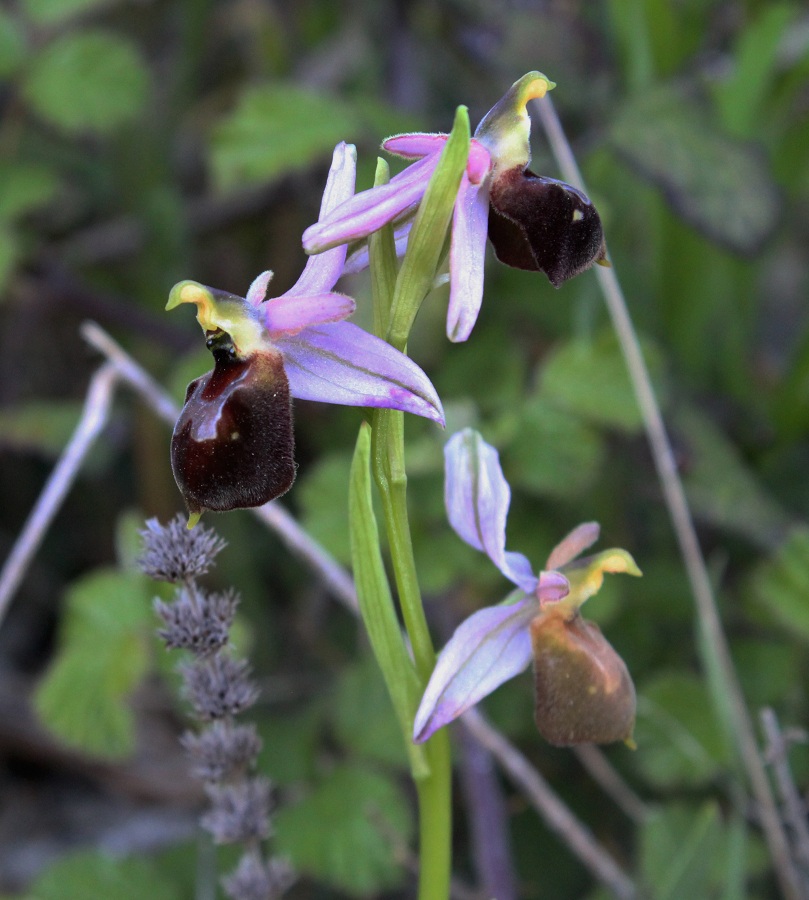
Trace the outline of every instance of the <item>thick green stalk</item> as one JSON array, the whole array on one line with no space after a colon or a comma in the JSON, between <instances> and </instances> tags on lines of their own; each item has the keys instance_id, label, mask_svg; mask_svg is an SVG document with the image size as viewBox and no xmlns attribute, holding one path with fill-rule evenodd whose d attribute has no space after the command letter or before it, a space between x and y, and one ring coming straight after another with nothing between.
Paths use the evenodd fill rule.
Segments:
<instances>
[{"instance_id":1,"label":"thick green stalk","mask_svg":"<svg viewBox=\"0 0 809 900\"><path fill-rule=\"evenodd\" d=\"M396 584L405 625L413 651L416 673L424 689L435 665L435 653L424 613L412 545L406 499L407 480L404 460L403 415L400 411L378 410L374 416L372 451L372 468L381 499ZM448 897L451 866L451 760L449 740L446 729L441 729L423 746L429 771L414 774L419 806L420 857L419 900L444 900Z\"/></svg>"}]
</instances>

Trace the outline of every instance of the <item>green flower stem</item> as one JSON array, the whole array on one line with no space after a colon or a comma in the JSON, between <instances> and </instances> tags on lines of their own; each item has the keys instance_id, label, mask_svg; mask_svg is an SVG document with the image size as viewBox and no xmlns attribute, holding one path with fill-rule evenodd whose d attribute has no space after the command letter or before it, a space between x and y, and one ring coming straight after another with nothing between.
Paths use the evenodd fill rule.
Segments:
<instances>
[{"instance_id":1,"label":"green flower stem","mask_svg":"<svg viewBox=\"0 0 809 900\"><path fill-rule=\"evenodd\" d=\"M419 810L420 867L418 900L447 900L450 894L452 820L451 815L451 755L448 729L439 730L424 746L430 771L429 776L415 779Z\"/></svg>"},{"instance_id":2,"label":"green flower stem","mask_svg":"<svg viewBox=\"0 0 809 900\"><path fill-rule=\"evenodd\" d=\"M407 479L404 460L403 412L379 409L374 415L372 450L372 468L381 499L396 584L406 629L412 646L416 672L423 691L435 665L435 653L424 612L411 539L406 499ZM444 900L448 897L451 866L451 756L447 729L441 729L424 746L428 771L414 772L419 808L420 859L419 900Z\"/></svg>"},{"instance_id":3,"label":"green flower stem","mask_svg":"<svg viewBox=\"0 0 809 900\"><path fill-rule=\"evenodd\" d=\"M372 237L369 246L374 300L374 327L395 347L404 352L418 308L433 286L460 181L467 162L470 134L467 110L462 107L457 112L454 127L416 215L403 264L396 275L392 230L388 227ZM373 415L371 466L381 499L393 570L406 631L412 648L416 674L422 694L435 665L435 653L424 612L413 551L407 506L407 480L404 451L404 417L400 411L376 410ZM441 730L422 747L428 766L413 770L419 805L420 857L419 900L445 900L449 895L451 864L451 755L447 730ZM377 184L388 179L387 168L381 164L377 169Z\"/></svg>"},{"instance_id":4,"label":"green flower stem","mask_svg":"<svg viewBox=\"0 0 809 900\"><path fill-rule=\"evenodd\" d=\"M424 612L412 545L407 507L407 478L404 459L403 412L381 409L374 414L372 452L372 470L380 494L396 584L406 630L411 643L416 671L422 685L426 685L435 665L435 653Z\"/></svg>"}]
</instances>

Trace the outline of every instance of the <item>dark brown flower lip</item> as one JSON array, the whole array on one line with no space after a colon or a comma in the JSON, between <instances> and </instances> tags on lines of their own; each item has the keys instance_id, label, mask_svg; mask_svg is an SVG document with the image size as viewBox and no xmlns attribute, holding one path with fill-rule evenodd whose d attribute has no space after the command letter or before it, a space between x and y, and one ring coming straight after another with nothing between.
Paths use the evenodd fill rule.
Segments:
<instances>
[{"instance_id":1,"label":"dark brown flower lip","mask_svg":"<svg viewBox=\"0 0 809 900\"><path fill-rule=\"evenodd\" d=\"M489 236L498 259L507 265L531 271L543 271L555 287L606 258L606 247L600 218L594 205L582 191L566 183L517 167L499 173L492 181L490 196Z\"/></svg>"},{"instance_id":2,"label":"dark brown flower lip","mask_svg":"<svg viewBox=\"0 0 809 900\"><path fill-rule=\"evenodd\" d=\"M213 335L214 369L192 382L188 387L186 401L176 424L171 443L172 470L192 518L206 510L221 511L259 506L285 493L293 483L295 475L294 441L289 387L280 353L261 351L242 359L234 358L227 335Z\"/></svg>"}]
</instances>

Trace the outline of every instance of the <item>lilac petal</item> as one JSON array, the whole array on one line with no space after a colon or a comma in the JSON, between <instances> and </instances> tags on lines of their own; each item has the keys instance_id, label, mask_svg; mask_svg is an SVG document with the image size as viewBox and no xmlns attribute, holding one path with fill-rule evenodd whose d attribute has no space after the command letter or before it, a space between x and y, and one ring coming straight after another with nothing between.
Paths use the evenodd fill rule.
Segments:
<instances>
[{"instance_id":1,"label":"lilac petal","mask_svg":"<svg viewBox=\"0 0 809 900\"><path fill-rule=\"evenodd\" d=\"M435 154L413 164L387 183L360 193L342 204L327 217L306 229L303 235L304 250L310 254L318 253L341 244L361 239L399 217L420 201L441 155Z\"/></svg>"},{"instance_id":2,"label":"lilac petal","mask_svg":"<svg viewBox=\"0 0 809 900\"><path fill-rule=\"evenodd\" d=\"M473 137L470 142L469 155L467 163L466 171L470 181L474 184L480 183L492 167L492 159L491 155L484 145Z\"/></svg>"},{"instance_id":3,"label":"lilac petal","mask_svg":"<svg viewBox=\"0 0 809 900\"><path fill-rule=\"evenodd\" d=\"M354 406L393 408L420 415L444 426L443 409L435 389L423 371L410 359L382 340L347 322L338 322L308 328L293 337L282 337L274 343L283 354L291 395L298 398Z\"/></svg>"},{"instance_id":4,"label":"lilac petal","mask_svg":"<svg viewBox=\"0 0 809 900\"><path fill-rule=\"evenodd\" d=\"M262 273L254 279L247 292L245 299L253 306L258 307L265 301L267 295L269 283L273 276L273 272L268 270Z\"/></svg>"},{"instance_id":5,"label":"lilac petal","mask_svg":"<svg viewBox=\"0 0 809 900\"><path fill-rule=\"evenodd\" d=\"M353 196L356 182L356 147L341 142L335 148L332 162L322 200L319 221L323 220L334 210ZM310 258L296 284L287 292L287 296L302 296L330 291L342 274L346 255L346 247L341 245L314 258Z\"/></svg>"},{"instance_id":6,"label":"lilac petal","mask_svg":"<svg viewBox=\"0 0 809 900\"><path fill-rule=\"evenodd\" d=\"M468 177L464 173L454 210L450 258L451 285L447 321L447 335L452 342L465 341L469 336L477 319L483 297L484 267L488 225L489 203L489 186L487 181L477 185L471 185Z\"/></svg>"},{"instance_id":7,"label":"lilac petal","mask_svg":"<svg viewBox=\"0 0 809 900\"><path fill-rule=\"evenodd\" d=\"M383 141L382 146L387 152L406 158L415 159L427 156L442 150L448 139L448 135L440 133L412 133L392 136Z\"/></svg>"},{"instance_id":8,"label":"lilac petal","mask_svg":"<svg viewBox=\"0 0 809 900\"><path fill-rule=\"evenodd\" d=\"M523 554L505 551L505 528L510 499L510 489L503 475L496 450L484 441L477 431L465 429L452 436L445 446L445 502L450 523L460 537L476 549L484 551L506 577L527 593L533 593L537 586L537 579L527 558Z\"/></svg>"},{"instance_id":9,"label":"lilac petal","mask_svg":"<svg viewBox=\"0 0 809 900\"><path fill-rule=\"evenodd\" d=\"M546 563L546 569L558 569L568 563L597 541L600 533L600 525L596 522L587 522L576 527L560 542L554 547Z\"/></svg>"},{"instance_id":10,"label":"lilac petal","mask_svg":"<svg viewBox=\"0 0 809 900\"><path fill-rule=\"evenodd\" d=\"M437 730L456 718L507 680L522 672L532 660L532 649L528 626L538 611L534 597L526 597L516 603L484 608L473 614L459 626L439 656L414 720L414 742L420 743L426 740Z\"/></svg>"},{"instance_id":11,"label":"lilac petal","mask_svg":"<svg viewBox=\"0 0 809 900\"><path fill-rule=\"evenodd\" d=\"M566 597L570 592L570 584L567 578L559 572L555 571L541 571L539 574L538 583L535 594L539 601L541 607L549 603L554 603Z\"/></svg>"},{"instance_id":12,"label":"lilac petal","mask_svg":"<svg viewBox=\"0 0 809 900\"><path fill-rule=\"evenodd\" d=\"M368 267L370 262L368 242L366 242L348 256L343 269L343 274L355 274L362 271ZM402 257L406 251L413 220L409 219L394 230L394 242L397 257Z\"/></svg>"},{"instance_id":13,"label":"lilac petal","mask_svg":"<svg viewBox=\"0 0 809 900\"><path fill-rule=\"evenodd\" d=\"M300 297L293 297L288 294L269 300L261 307L265 320L265 324L272 338L295 335L305 328L330 322L340 321L351 315L357 306L351 297L337 293L325 293Z\"/></svg>"}]
</instances>

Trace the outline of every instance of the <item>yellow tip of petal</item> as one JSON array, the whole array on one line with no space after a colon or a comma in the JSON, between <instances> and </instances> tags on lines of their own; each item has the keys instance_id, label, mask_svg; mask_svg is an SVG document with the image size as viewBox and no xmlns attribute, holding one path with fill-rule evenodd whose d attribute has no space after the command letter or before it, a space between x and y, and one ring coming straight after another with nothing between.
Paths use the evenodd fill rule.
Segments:
<instances>
[{"instance_id":1,"label":"yellow tip of petal","mask_svg":"<svg viewBox=\"0 0 809 900\"><path fill-rule=\"evenodd\" d=\"M536 71L527 74L515 84L518 104L524 108L529 101L535 99L541 99L550 90L556 87L556 84L548 79L544 74Z\"/></svg>"},{"instance_id":2,"label":"yellow tip of petal","mask_svg":"<svg viewBox=\"0 0 809 900\"><path fill-rule=\"evenodd\" d=\"M620 549L611 549L598 554L598 566L602 572L611 573L615 574L620 573L629 574L638 577L642 576L642 573L632 557L627 551Z\"/></svg>"}]
</instances>

